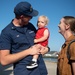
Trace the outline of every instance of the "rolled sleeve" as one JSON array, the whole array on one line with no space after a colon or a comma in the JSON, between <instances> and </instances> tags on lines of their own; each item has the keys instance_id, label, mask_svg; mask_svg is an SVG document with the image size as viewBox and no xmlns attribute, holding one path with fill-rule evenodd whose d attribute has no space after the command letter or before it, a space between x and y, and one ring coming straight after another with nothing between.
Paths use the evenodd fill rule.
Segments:
<instances>
[{"instance_id":1,"label":"rolled sleeve","mask_svg":"<svg viewBox=\"0 0 75 75\"><path fill-rule=\"evenodd\" d=\"M0 36L0 50L10 49L9 50L11 49L11 42L10 38L7 33L8 32L2 31L1 35Z\"/></svg>"}]
</instances>

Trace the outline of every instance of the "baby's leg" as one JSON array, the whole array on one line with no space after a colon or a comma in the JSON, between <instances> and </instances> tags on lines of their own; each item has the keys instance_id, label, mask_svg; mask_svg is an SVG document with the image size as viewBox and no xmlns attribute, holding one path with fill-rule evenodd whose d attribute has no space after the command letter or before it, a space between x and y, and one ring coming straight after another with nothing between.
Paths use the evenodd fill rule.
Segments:
<instances>
[{"instance_id":1,"label":"baby's leg","mask_svg":"<svg viewBox=\"0 0 75 75\"><path fill-rule=\"evenodd\" d=\"M26 68L31 69L35 68L39 65L37 63L38 55L33 55L32 61L26 66Z\"/></svg>"},{"instance_id":2,"label":"baby's leg","mask_svg":"<svg viewBox=\"0 0 75 75\"><path fill-rule=\"evenodd\" d=\"M38 56L40 55L33 55L33 57L32 61L37 62Z\"/></svg>"}]
</instances>

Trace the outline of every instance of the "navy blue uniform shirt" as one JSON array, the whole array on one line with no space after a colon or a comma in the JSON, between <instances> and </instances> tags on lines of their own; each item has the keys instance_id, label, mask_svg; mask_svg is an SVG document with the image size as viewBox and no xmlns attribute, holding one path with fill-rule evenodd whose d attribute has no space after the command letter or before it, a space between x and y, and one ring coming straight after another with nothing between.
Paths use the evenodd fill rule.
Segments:
<instances>
[{"instance_id":1,"label":"navy blue uniform shirt","mask_svg":"<svg viewBox=\"0 0 75 75\"><path fill-rule=\"evenodd\" d=\"M2 30L0 38L0 49L2 50L6 50L4 49L10 50L11 53L14 54L12 53L17 53L26 49L27 49L33 45L34 45L34 39L36 31L35 27L30 23L29 24L22 27L18 27L14 26L12 22ZM37 68L33 69L30 70L26 69L26 65L31 61L32 57L32 55L31 57L30 55L26 57L19 61L15 63L14 64L14 75L47 75L47 72L45 64L43 60L42 55L39 55L38 62L39 66Z\"/></svg>"}]
</instances>

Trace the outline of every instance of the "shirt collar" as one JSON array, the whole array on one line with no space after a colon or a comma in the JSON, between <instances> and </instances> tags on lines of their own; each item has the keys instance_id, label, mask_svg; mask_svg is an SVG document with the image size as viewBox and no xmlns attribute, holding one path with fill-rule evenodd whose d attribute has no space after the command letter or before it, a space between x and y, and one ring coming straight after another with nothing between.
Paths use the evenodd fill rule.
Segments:
<instances>
[{"instance_id":1,"label":"shirt collar","mask_svg":"<svg viewBox=\"0 0 75 75\"><path fill-rule=\"evenodd\" d=\"M72 34L66 41L67 42L72 40L75 39L75 35Z\"/></svg>"},{"instance_id":2,"label":"shirt collar","mask_svg":"<svg viewBox=\"0 0 75 75\"><path fill-rule=\"evenodd\" d=\"M71 35L65 42L62 46L62 48L65 48L70 42L71 41L75 39L75 35Z\"/></svg>"},{"instance_id":3,"label":"shirt collar","mask_svg":"<svg viewBox=\"0 0 75 75\"><path fill-rule=\"evenodd\" d=\"M12 30L17 30L18 32L25 33L27 29L27 26L29 25L27 25L23 27L18 27L13 24L13 22L11 22L12 26L11 27ZM12 21L13 21L13 20L12 19Z\"/></svg>"}]
</instances>

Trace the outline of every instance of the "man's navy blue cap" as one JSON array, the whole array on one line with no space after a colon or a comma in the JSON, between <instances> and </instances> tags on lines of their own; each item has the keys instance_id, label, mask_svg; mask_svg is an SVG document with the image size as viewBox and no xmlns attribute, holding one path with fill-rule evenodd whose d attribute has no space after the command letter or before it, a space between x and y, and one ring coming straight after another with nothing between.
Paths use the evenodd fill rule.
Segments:
<instances>
[{"instance_id":1,"label":"man's navy blue cap","mask_svg":"<svg viewBox=\"0 0 75 75\"><path fill-rule=\"evenodd\" d=\"M33 17L33 16L37 16L38 15L38 11L33 9L30 3L26 2L22 2L18 3L14 9L14 13L17 15L21 16L22 15L27 15Z\"/></svg>"}]
</instances>

